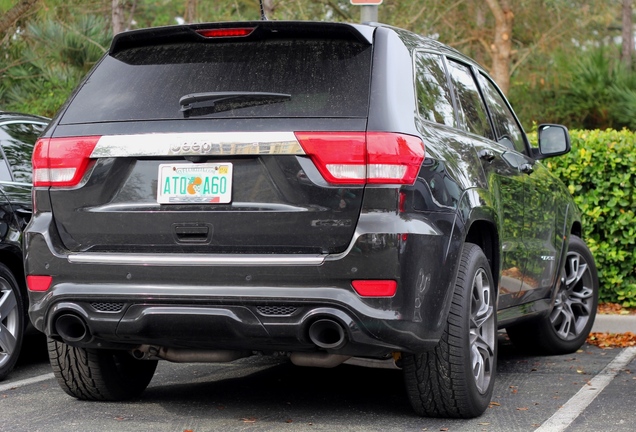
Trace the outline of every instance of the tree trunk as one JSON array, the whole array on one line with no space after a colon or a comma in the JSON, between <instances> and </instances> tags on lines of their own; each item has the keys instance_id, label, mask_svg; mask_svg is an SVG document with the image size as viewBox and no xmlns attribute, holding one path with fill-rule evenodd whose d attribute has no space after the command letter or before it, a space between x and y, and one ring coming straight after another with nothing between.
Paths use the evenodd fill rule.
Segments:
<instances>
[{"instance_id":1,"label":"tree trunk","mask_svg":"<svg viewBox=\"0 0 636 432\"><path fill-rule=\"evenodd\" d=\"M0 19L0 35L4 35L14 24L28 12L35 7L39 0L21 0L5 13Z\"/></svg>"},{"instance_id":2,"label":"tree trunk","mask_svg":"<svg viewBox=\"0 0 636 432\"><path fill-rule=\"evenodd\" d=\"M112 20L113 36L125 30L125 26L124 5L125 0L112 0Z\"/></svg>"},{"instance_id":3,"label":"tree trunk","mask_svg":"<svg viewBox=\"0 0 636 432\"><path fill-rule=\"evenodd\" d=\"M186 23L193 23L197 21L197 12L198 0L186 0L186 5L185 10L184 19Z\"/></svg>"},{"instance_id":4,"label":"tree trunk","mask_svg":"<svg viewBox=\"0 0 636 432\"><path fill-rule=\"evenodd\" d=\"M628 69L632 70L632 57L634 50L634 40L632 20L632 0L623 0L622 13L622 50L621 61Z\"/></svg>"},{"instance_id":5,"label":"tree trunk","mask_svg":"<svg viewBox=\"0 0 636 432\"><path fill-rule=\"evenodd\" d=\"M273 14L275 9L274 0L263 0L263 8L265 15L269 20Z\"/></svg>"},{"instance_id":6,"label":"tree trunk","mask_svg":"<svg viewBox=\"0 0 636 432\"><path fill-rule=\"evenodd\" d=\"M510 84L510 69L512 46L512 34L514 15L510 6L508 0L485 0L495 19L495 33L493 42L491 46L492 63L491 72L493 78L504 93L508 92Z\"/></svg>"},{"instance_id":7,"label":"tree trunk","mask_svg":"<svg viewBox=\"0 0 636 432\"><path fill-rule=\"evenodd\" d=\"M478 37L480 37L479 33L482 31L485 26L486 22L486 12L483 6L480 2L475 4L476 10L475 22L476 24ZM475 55L475 59L480 65L484 65L484 52L482 49L478 49Z\"/></svg>"}]
</instances>

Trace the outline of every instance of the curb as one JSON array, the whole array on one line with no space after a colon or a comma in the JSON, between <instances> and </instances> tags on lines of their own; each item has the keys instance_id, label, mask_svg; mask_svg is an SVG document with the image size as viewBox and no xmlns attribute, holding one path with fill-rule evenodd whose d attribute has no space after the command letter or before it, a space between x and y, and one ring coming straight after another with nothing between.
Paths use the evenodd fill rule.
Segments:
<instances>
[{"instance_id":1,"label":"curb","mask_svg":"<svg viewBox=\"0 0 636 432\"><path fill-rule=\"evenodd\" d=\"M622 333L629 332L636 333L636 315L624 315L602 314L597 314L591 332L612 333Z\"/></svg>"}]
</instances>

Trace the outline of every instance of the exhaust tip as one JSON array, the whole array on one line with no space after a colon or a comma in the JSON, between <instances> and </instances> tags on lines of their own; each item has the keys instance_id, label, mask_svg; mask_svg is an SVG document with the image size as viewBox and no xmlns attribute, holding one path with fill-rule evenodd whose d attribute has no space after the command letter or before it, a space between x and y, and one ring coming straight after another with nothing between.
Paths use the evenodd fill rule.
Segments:
<instances>
[{"instance_id":1,"label":"exhaust tip","mask_svg":"<svg viewBox=\"0 0 636 432\"><path fill-rule=\"evenodd\" d=\"M79 342L88 338L89 334L88 329L84 321L76 315L72 314L63 314L56 319L55 326L56 331L63 340L70 342Z\"/></svg>"},{"instance_id":2,"label":"exhaust tip","mask_svg":"<svg viewBox=\"0 0 636 432\"><path fill-rule=\"evenodd\" d=\"M325 349L338 349L343 347L346 343L344 327L332 319L320 319L311 324L309 331L309 337L312 342L319 347Z\"/></svg>"}]
</instances>

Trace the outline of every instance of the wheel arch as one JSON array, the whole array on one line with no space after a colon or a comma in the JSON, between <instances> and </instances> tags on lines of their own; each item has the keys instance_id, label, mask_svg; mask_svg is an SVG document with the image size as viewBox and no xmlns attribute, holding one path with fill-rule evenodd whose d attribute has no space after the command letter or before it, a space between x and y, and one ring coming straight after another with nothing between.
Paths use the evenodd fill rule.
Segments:
<instances>
[{"instance_id":1,"label":"wheel arch","mask_svg":"<svg viewBox=\"0 0 636 432\"><path fill-rule=\"evenodd\" d=\"M498 294L498 279L500 264L500 251L499 238L495 224L492 220L484 219L476 219L470 224L465 237L465 242L473 243L480 247L488 260L495 284L495 288Z\"/></svg>"},{"instance_id":2,"label":"wheel arch","mask_svg":"<svg viewBox=\"0 0 636 432\"><path fill-rule=\"evenodd\" d=\"M26 296L26 284L24 274L24 265L21 251L19 249L5 245L5 247L0 247L0 262L9 268L17 282L24 296Z\"/></svg>"}]
</instances>

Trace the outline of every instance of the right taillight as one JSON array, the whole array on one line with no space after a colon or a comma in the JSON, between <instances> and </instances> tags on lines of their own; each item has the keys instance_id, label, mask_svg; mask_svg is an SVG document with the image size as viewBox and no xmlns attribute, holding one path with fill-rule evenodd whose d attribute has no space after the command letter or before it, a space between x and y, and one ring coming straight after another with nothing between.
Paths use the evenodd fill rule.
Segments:
<instances>
[{"instance_id":1,"label":"right taillight","mask_svg":"<svg viewBox=\"0 0 636 432\"><path fill-rule=\"evenodd\" d=\"M381 132L294 132L304 151L312 160L327 182L335 184L413 184L416 178L425 155L424 145L420 138L405 134Z\"/></svg>"},{"instance_id":2,"label":"right taillight","mask_svg":"<svg viewBox=\"0 0 636 432\"><path fill-rule=\"evenodd\" d=\"M99 136L83 137L47 138L39 139L35 144L32 158L33 174L33 186L38 187L48 186L53 187L73 187L79 184L91 162L90 156L100 138Z\"/></svg>"}]
</instances>

